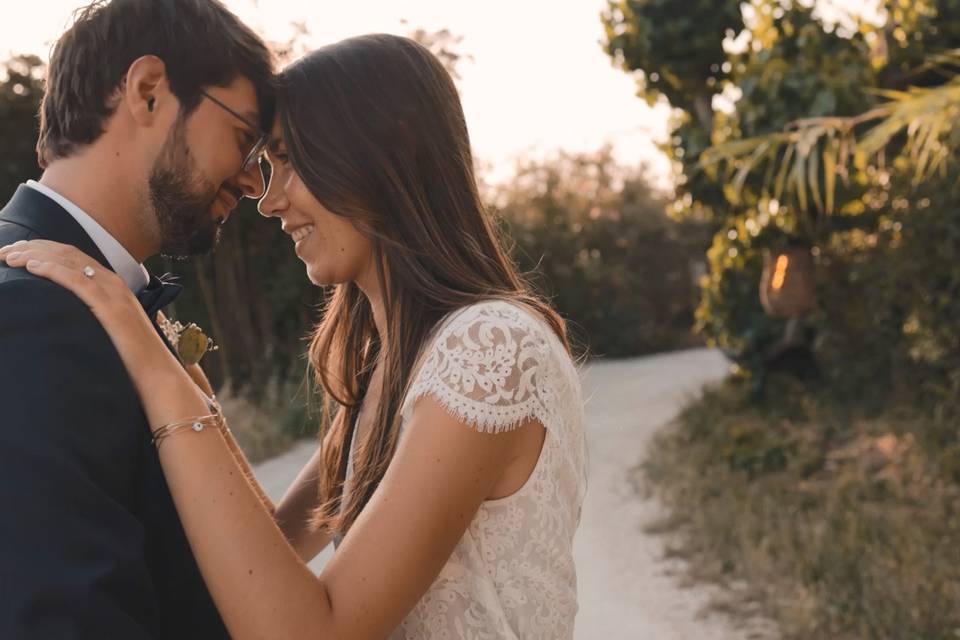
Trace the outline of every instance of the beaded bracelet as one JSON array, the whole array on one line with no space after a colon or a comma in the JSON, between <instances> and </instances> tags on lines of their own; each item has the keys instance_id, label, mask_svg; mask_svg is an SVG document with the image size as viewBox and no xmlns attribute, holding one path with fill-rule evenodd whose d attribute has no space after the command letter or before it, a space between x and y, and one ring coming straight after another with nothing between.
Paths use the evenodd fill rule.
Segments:
<instances>
[{"instance_id":1,"label":"beaded bracelet","mask_svg":"<svg viewBox=\"0 0 960 640\"><path fill-rule=\"evenodd\" d=\"M207 415L194 417L171 423L161 426L153 432L153 436L152 443L158 450L163 440L177 432L188 429L198 433L204 430L208 426L214 427L222 430L224 427L222 417L219 413L214 413Z\"/></svg>"}]
</instances>

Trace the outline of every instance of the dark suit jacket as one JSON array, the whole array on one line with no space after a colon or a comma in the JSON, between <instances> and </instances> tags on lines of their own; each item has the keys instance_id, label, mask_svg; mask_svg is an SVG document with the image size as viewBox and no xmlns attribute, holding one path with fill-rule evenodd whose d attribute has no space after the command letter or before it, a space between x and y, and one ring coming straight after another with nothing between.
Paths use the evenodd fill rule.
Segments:
<instances>
[{"instance_id":1,"label":"dark suit jacket","mask_svg":"<svg viewBox=\"0 0 960 640\"><path fill-rule=\"evenodd\" d=\"M228 636L199 573L170 496L139 399L119 357L103 328L81 300L56 284L0 263L0 637L4 640L36 639L137 640L149 638L220 639ZM109 268L109 264L83 229L64 209L38 191L22 185L0 215L0 247L22 239L44 238L74 245Z\"/></svg>"}]
</instances>

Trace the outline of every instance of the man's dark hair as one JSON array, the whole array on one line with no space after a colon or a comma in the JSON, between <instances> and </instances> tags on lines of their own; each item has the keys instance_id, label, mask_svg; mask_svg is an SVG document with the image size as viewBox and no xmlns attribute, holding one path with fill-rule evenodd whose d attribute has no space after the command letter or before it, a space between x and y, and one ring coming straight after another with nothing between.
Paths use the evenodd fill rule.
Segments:
<instances>
[{"instance_id":1,"label":"man's dark hair","mask_svg":"<svg viewBox=\"0 0 960 640\"><path fill-rule=\"evenodd\" d=\"M171 90L181 103L181 116L189 113L200 103L203 87L227 85L239 75L248 78L255 86L263 130L270 130L274 109L272 56L263 41L217 0L98 0L77 11L74 22L55 44L51 54L45 93L40 109L40 130L37 148L39 162L42 167L56 159L70 156L80 147L93 143L103 134L105 122L114 112L118 103L114 97L132 63L141 56L154 55L164 61Z\"/></svg>"}]
</instances>

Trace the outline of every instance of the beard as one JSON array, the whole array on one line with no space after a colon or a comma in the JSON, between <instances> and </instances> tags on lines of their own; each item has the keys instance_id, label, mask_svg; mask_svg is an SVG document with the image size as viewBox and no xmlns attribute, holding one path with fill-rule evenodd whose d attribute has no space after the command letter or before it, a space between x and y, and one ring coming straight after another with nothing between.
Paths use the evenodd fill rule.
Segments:
<instances>
[{"instance_id":1,"label":"beard","mask_svg":"<svg viewBox=\"0 0 960 640\"><path fill-rule=\"evenodd\" d=\"M148 182L149 196L159 231L161 243L160 254L176 260L210 253L218 242L220 235L220 222L212 219L210 211L217 198L218 188L206 181L196 165L185 142L185 119L180 119L173 127L151 170Z\"/></svg>"}]
</instances>

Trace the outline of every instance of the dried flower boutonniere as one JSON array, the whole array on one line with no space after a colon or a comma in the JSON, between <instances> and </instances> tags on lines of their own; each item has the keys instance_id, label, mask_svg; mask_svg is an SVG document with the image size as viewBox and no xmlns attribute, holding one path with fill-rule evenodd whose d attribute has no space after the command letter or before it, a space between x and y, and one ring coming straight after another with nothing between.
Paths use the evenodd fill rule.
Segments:
<instances>
[{"instance_id":1,"label":"dried flower boutonniere","mask_svg":"<svg viewBox=\"0 0 960 640\"><path fill-rule=\"evenodd\" d=\"M160 327L167 339L176 351L184 365L190 365L197 364L207 352L219 350L212 340L207 336L197 324L191 323L184 325L178 321L170 321L161 312L157 318Z\"/></svg>"}]
</instances>

